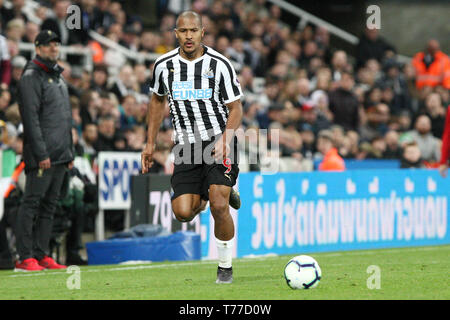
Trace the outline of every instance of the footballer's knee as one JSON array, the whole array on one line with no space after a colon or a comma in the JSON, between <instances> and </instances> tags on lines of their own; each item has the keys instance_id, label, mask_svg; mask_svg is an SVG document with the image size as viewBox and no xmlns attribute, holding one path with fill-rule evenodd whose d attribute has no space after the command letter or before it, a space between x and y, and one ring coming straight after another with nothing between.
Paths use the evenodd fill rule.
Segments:
<instances>
[{"instance_id":1,"label":"footballer's knee","mask_svg":"<svg viewBox=\"0 0 450 320\"><path fill-rule=\"evenodd\" d=\"M217 196L210 200L210 205L211 213L215 216L219 217L224 215L228 213L228 209L229 205L227 200L225 197Z\"/></svg>"},{"instance_id":2,"label":"footballer's knee","mask_svg":"<svg viewBox=\"0 0 450 320\"><path fill-rule=\"evenodd\" d=\"M177 220L181 222L188 222L192 220L195 216L195 214L192 210L188 209L189 210L183 209L173 209L174 214Z\"/></svg>"}]
</instances>

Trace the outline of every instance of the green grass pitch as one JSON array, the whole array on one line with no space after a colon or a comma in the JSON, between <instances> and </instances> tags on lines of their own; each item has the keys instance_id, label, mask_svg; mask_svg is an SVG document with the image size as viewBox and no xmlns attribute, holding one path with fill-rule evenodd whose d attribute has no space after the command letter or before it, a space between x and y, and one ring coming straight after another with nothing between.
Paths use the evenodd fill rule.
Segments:
<instances>
[{"instance_id":1,"label":"green grass pitch","mask_svg":"<svg viewBox=\"0 0 450 320\"><path fill-rule=\"evenodd\" d=\"M309 290L292 290L287 286L283 276L284 266L293 255L235 259L233 263L234 275L234 284L215 285L217 262L212 261L163 262L137 265L109 265L80 267L80 289L68 290L67 283L71 275L64 271L48 271L36 273L16 273L12 271L0 271L0 300L19 299L76 299L91 300L104 299L193 300L271 300L366 299L450 299L450 246L446 246L418 247L309 254L317 260L322 270L322 280L317 288ZM380 267L380 289L369 289L367 283L371 274L366 271L371 264Z\"/></svg>"}]
</instances>

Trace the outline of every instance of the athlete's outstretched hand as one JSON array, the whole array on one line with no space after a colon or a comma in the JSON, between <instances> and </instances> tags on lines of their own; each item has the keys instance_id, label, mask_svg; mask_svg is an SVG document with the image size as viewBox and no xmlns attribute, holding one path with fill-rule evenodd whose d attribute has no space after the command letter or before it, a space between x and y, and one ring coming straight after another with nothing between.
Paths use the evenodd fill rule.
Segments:
<instances>
[{"instance_id":1,"label":"athlete's outstretched hand","mask_svg":"<svg viewBox=\"0 0 450 320\"><path fill-rule=\"evenodd\" d=\"M141 159L142 173L147 173L150 168L152 167L153 163L153 154L155 147L156 146L152 145L146 144L141 154Z\"/></svg>"}]
</instances>

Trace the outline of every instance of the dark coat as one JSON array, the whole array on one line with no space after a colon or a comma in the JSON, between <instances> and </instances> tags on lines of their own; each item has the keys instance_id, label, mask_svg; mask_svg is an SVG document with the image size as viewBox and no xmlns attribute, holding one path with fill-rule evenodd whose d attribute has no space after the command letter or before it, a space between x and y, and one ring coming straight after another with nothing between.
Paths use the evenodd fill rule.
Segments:
<instances>
[{"instance_id":1,"label":"dark coat","mask_svg":"<svg viewBox=\"0 0 450 320\"><path fill-rule=\"evenodd\" d=\"M359 126L359 114L358 101L356 96L351 92L340 88L337 89L329 94L329 106L330 110L334 115L334 123L342 126L346 130L357 130Z\"/></svg>"},{"instance_id":2,"label":"dark coat","mask_svg":"<svg viewBox=\"0 0 450 320\"><path fill-rule=\"evenodd\" d=\"M378 37L375 41L370 40L366 35L362 35L358 44L356 48L356 52L357 68L362 67L370 59L375 59L379 62L382 62L386 51L390 50L396 52L395 47L386 41L382 37Z\"/></svg>"},{"instance_id":3,"label":"dark coat","mask_svg":"<svg viewBox=\"0 0 450 320\"><path fill-rule=\"evenodd\" d=\"M50 158L52 165L63 164L71 162L74 158L73 146L71 129L72 127L72 115L67 86L61 75L63 69L58 65L44 60L37 56L37 58L31 61L26 65L18 86L17 96L19 107L24 129L24 137L23 156L25 163L26 172L39 167L39 162L48 158Z\"/></svg>"}]
</instances>

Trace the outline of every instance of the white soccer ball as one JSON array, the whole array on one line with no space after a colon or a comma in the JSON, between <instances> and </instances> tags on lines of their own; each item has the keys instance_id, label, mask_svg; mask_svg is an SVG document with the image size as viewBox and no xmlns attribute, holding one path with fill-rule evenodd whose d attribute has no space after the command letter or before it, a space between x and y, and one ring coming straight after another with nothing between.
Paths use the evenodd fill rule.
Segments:
<instances>
[{"instance_id":1,"label":"white soccer ball","mask_svg":"<svg viewBox=\"0 0 450 320\"><path fill-rule=\"evenodd\" d=\"M293 289L309 289L317 287L319 283L322 276L322 273L319 265L315 259L309 256L305 255L300 255L293 258L286 264L284 272L284 276L289 287Z\"/></svg>"}]
</instances>

